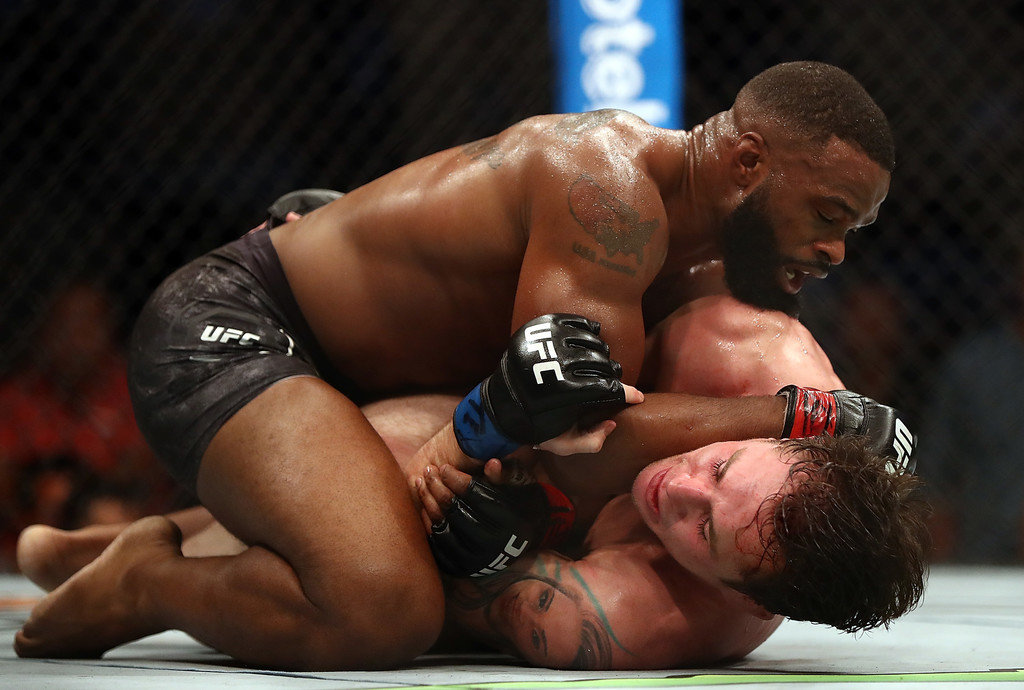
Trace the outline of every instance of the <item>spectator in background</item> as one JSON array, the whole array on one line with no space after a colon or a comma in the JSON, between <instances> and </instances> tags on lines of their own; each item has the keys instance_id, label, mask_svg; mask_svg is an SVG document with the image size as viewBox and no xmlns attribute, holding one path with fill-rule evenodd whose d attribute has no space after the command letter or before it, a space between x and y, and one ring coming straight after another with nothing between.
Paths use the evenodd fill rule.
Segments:
<instances>
[{"instance_id":1,"label":"spectator in background","mask_svg":"<svg viewBox=\"0 0 1024 690\"><path fill-rule=\"evenodd\" d=\"M916 392L922 386L912 365L921 345L912 335L913 320L913 296L888 276L879 277L878 273L853 269L837 277L831 285L823 285L814 294L817 299L807 300L801 313L801 319L813 333L833 364L835 371L846 387L897 407L913 421L919 418Z\"/></svg>"},{"instance_id":2,"label":"spectator in background","mask_svg":"<svg viewBox=\"0 0 1024 690\"><path fill-rule=\"evenodd\" d=\"M58 291L32 339L28 354L12 366L0 384L0 556L0 569L11 569L17 534L27 525L37 521L63 528L82 526L105 505L108 515L112 499L116 514L131 519L138 514L170 508L172 489L137 429L128 394L124 359L117 333L115 309L107 292L93 283L78 282Z\"/></svg>"},{"instance_id":3,"label":"spectator in background","mask_svg":"<svg viewBox=\"0 0 1024 690\"><path fill-rule=\"evenodd\" d=\"M841 316L838 326L841 333L842 353L841 364L837 366L846 385L857 391L865 390L865 395L903 407L900 393L904 392L903 379L903 354L906 349L907 339L904 301L894 289L881 282L864 280L850 286L844 293L838 312Z\"/></svg>"},{"instance_id":4,"label":"spectator in background","mask_svg":"<svg viewBox=\"0 0 1024 690\"><path fill-rule=\"evenodd\" d=\"M978 563L1024 563L1024 387L1024 243L1012 251L1012 269L1006 272L1013 280L1014 294L1007 318L980 332L965 337L951 349L936 370L930 404L926 410L921 446L921 473L934 492L935 514L933 532L936 559Z\"/></svg>"}]
</instances>

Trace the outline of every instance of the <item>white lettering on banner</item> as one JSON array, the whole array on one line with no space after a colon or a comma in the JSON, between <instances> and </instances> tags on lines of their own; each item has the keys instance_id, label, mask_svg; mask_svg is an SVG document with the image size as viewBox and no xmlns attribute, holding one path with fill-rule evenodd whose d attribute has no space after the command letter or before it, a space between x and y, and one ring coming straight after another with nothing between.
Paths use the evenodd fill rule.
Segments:
<instances>
[{"instance_id":1,"label":"white lettering on banner","mask_svg":"<svg viewBox=\"0 0 1024 690\"><path fill-rule=\"evenodd\" d=\"M525 329L525 337L528 343L527 349L538 354L542 361L533 365L533 371L537 384L544 384L543 373L547 371L553 371L556 379L564 381L564 377L559 363L556 358L556 353L549 324L538 324Z\"/></svg>"},{"instance_id":2,"label":"white lettering on banner","mask_svg":"<svg viewBox=\"0 0 1024 690\"><path fill-rule=\"evenodd\" d=\"M589 15L601 21L622 23L634 17L638 12L643 0L581 0L582 7Z\"/></svg>"},{"instance_id":3,"label":"white lettering on banner","mask_svg":"<svg viewBox=\"0 0 1024 690\"><path fill-rule=\"evenodd\" d=\"M587 109L620 108L627 110L654 124L665 122L670 114L669 106L660 99L640 99L645 83L644 69L639 57L643 49L654 42L656 35L655 28L636 17L643 0L580 0L583 11L597 22L587 27L580 39L580 50L587 58L581 74L582 87L589 101Z\"/></svg>"}]
</instances>

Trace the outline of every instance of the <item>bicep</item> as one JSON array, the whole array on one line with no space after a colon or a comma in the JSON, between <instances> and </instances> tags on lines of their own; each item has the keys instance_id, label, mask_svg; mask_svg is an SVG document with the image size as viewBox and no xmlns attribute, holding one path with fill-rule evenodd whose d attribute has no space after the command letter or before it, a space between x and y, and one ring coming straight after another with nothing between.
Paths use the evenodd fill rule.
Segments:
<instances>
[{"instance_id":1,"label":"bicep","mask_svg":"<svg viewBox=\"0 0 1024 690\"><path fill-rule=\"evenodd\" d=\"M555 312L576 313L602 323L601 336L611 347L611 356L622 364L625 382L635 383L643 357L644 331L641 306L643 293L652 282L663 260L667 233L657 190L646 190L642 184L628 193L616 191L613 182L601 184L586 175L568 175L538 193L529 215L530 236L522 265L514 310L513 329L540 314Z\"/></svg>"}]
</instances>

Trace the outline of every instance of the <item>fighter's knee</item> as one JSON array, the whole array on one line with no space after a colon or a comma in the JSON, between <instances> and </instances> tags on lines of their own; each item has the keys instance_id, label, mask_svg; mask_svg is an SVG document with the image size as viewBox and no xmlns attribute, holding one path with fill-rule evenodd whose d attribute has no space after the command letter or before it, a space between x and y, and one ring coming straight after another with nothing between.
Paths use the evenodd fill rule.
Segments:
<instances>
[{"instance_id":1,"label":"fighter's knee","mask_svg":"<svg viewBox=\"0 0 1024 690\"><path fill-rule=\"evenodd\" d=\"M439 637L444 620L444 603L443 590L435 572L427 578L382 576L325 612L327 619L314 637L315 641L309 651L313 657L307 660L307 666L323 669L385 669L406 664L429 649Z\"/></svg>"}]
</instances>

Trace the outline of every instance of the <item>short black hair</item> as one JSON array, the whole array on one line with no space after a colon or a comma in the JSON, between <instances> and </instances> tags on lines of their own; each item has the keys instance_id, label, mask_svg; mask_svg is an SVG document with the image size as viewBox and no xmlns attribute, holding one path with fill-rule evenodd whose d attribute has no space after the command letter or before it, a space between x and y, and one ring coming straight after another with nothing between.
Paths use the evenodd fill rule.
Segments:
<instances>
[{"instance_id":1,"label":"short black hair","mask_svg":"<svg viewBox=\"0 0 1024 690\"><path fill-rule=\"evenodd\" d=\"M817 143L824 143L834 135L842 140L856 145L873 161L890 173L895 168L895 150L891 128L883 111L854 77L840 68L822 62L801 61L778 64L762 72L749 81L738 93L733 109L738 124L754 118L785 123L788 129Z\"/></svg>"}]
</instances>

